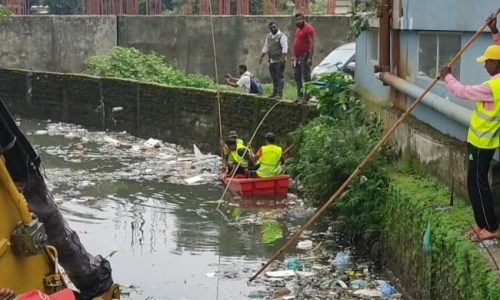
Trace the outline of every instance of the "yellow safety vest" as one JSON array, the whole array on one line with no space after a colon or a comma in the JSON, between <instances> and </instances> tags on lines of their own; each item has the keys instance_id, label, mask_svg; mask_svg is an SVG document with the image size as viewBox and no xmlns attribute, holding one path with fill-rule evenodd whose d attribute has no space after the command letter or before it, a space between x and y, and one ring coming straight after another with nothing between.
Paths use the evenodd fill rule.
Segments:
<instances>
[{"instance_id":1,"label":"yellow safety vest","mask_svg":"<svg viewBox=\"0 0 500 300\"><path fill-rule=\"evenodd\" d=\"M238 138L237 140L236 138L236 144L239 145L245 146L243 140ZM228 150L225 146L223 149L223 153L224 155L228 155ZM229 157L230 162L231 161L231 157Z\"/></svg>"},{"instance_id":2,"label":"yellow safety vest","mask_svg":"<svg viewBox=\"0 0 500 300\"><path fill-rule=\"evenodd\" d=\"M279 146L270 144L261 147L260 166L257 171L257 175L260 177L270 177L275 176L279 174L278 165L280 161L282 154L282 148Z\"/></svg>"},{"instance_id":3,"label":"yellow safety vest","mask_svg":"<svg viewBox=\"0 0 500 300\"><path fill-rule=\"evenodd\" d=\"M236 163L239 163L241 167L246 168L248 167L248 160L245 159L239 155L238 151L241 149L246 149L247 153L249 154L248 150L245 146L241 144L237 144L237 148L235 151L231 151L229 154L229 160L230 160Z\"/></svg>"},{"instance_id":4,"label":"yellow safety vest","mask_svg":"<svg viewBox=\"0 0 500 300\"><path fill-rule=\"evenodd\" d=\"M492 91L494 101L492 110L486 110L483 106L483 102L479 101L477 102L474 110L471 116L467 139L468 142L478 148L483 149L492 149L500 147L500 139L499 135L500 123L500 79L495 79L484 82L489 85Z\"/></svg>"}]
</instances>

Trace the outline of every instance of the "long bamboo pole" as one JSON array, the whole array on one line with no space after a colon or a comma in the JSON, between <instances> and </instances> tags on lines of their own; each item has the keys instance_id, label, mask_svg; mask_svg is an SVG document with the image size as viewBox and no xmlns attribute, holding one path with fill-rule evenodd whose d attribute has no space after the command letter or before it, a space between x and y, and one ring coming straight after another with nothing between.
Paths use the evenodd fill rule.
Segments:
<instances>
[{"instance_id":1,"label":"long bamboo pole","mask_svg":"<svg viewBox=\"0 0 500 300\"><path fill-rule=\"evenodd\" d=\"M357 176L378 151L384 143L388 140L403 121L409 116L412 111L421 101L424 97L440 79L438 74L431 84L427 88L412 104L400 117L395 123L384 135L381 139L361 162L354 171L344 182L339 188L309 220L273 255L270 260L259 269L248 281L253 281L258 276L276 259L281 256L290 245L296 241L305 230L317 220L320 216L331 204L335 202L348 186ZM448 63L447 66L450 67L476 39L483 31L487 27L487 22L484 22L480 28L476 32L459 51ZM491 17L495 17L500 13L500 9L498 9Z\"/></svg>"}]
</instances>

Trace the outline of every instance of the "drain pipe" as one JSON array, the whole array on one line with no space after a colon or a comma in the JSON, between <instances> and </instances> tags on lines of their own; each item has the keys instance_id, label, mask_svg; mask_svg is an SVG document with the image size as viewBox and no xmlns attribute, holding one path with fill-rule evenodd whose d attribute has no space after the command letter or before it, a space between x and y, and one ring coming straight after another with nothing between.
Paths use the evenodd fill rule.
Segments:
<instances>
[{"instance_id":1,"label":"drain pipe","mask_svg":"<svg viewBox=\"0 0 500 300\"><path fill-rule=\"evenodd\" d=\"M469 126L469 121L472 111L460 105L439 96L431 92L429 92L422 100L423 103L451 119L465 126ZM375 73L382 82L415 99L423 93L424 89L410 83L388 72Z\"/></svg>"},{"instance_id":2,"label":"drain pipe","mask_svg":"<svg viewBox=\"0 0 500 300\"><path fill-rule=\"evenodd\" d=\"M391 0L382 0L378 10L379 22L379 61L378 65L375 65L374 68L375 72L390 72L390 32L391 8Z\"/></svg>"}]
</instances>

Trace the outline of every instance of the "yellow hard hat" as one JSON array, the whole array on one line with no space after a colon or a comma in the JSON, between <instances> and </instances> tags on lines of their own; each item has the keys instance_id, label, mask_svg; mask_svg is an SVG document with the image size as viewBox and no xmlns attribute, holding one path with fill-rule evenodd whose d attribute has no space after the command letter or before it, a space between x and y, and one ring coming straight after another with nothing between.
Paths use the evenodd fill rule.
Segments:
<instances>
[{"instance_id":1,"label":"yellow hard hat","mask_svg":"<svg viewBox=\"0 0 500 300\"><path fill-rule=\"evenodd\" d=\"M500 45L491 45L485 50L484 54L476 59L479 63L485 62L487 60L500 60Z\"/></svg>"}]
</instances>

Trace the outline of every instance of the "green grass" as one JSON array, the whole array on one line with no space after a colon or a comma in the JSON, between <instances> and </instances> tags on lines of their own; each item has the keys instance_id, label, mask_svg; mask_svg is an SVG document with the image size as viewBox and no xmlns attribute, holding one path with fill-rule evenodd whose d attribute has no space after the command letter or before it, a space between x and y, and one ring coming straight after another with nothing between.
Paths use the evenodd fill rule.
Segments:
<instances>
[{"instance_id":1,"label":"green grass","mask_svg":"<svg viewBox=\"0 0 500 300\"><path fill-rule=\"evenodd\" d=\"M296 84L292 81L288 82L286 82L284 87L283 94L283 100L288 100L292 101L296 99L297 99ZM263 84L263 90L264 92L263 97L267 97L271 95L272 93L273 87L271 83L267 83L269 84ZM221 91L241 92L241 90L238 86L237 88L226 85L222 84L224 85L219 85Z\"/></svg>"}]
</instances>

